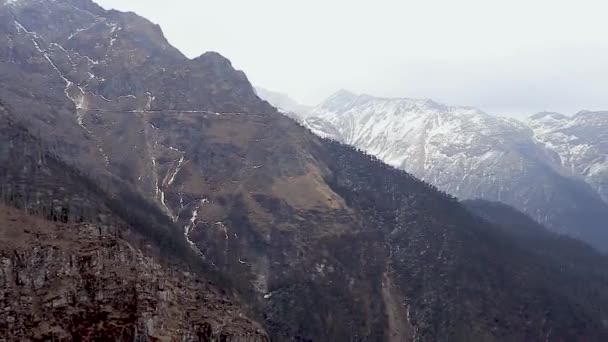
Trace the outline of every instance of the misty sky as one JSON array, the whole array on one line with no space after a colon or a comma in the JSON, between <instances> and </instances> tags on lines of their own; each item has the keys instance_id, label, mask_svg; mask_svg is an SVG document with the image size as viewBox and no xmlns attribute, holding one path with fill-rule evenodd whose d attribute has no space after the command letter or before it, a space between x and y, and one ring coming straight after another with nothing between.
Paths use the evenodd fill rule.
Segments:
<instances>
[{"instance_id":1,"label":"misty sky","mask_svg":"<svg viewBox=\"0 0 608 342\"><path fill-rule=\"evenodd\" d=\"M608 109L608 3L604 1L576 0L512 0L508 1L478 0L376 0L372 1L328 0L99 0L103 7L134 11L161 25L169 41L191 58L209 50L218 51L230 59L237 68L244 70L255 85L284 92L306 104L315 104L340 88L381 96L431 98L448 104L476 106L492 114L526 115L545 110L573 113L583 109L595 110Z\"/></svg>"}]
</instances>

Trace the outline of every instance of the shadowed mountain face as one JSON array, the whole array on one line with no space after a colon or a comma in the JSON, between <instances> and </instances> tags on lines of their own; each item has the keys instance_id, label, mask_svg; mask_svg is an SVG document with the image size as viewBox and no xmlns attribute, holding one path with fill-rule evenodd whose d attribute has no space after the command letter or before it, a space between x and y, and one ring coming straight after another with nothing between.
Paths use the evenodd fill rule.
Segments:
<instances>
[{"instance_id":1,"label":"shadowed mountain face","mask_svg":"<svg viewBox=\"0 0 608 342\"><path fill-rule=\"evenodd\" d=\"M581 239L604 251L608 249L608 204L601 199L606 151L602 147L607 138L601 129L606 117L600 113L590 113L584 118L574 119L576 126L566 119L551 126L550 122L539 117L528 126L515 120L491 116L474 108L446 106L429 100L379 98L366 95L357 95L344 91L340 91L309 112L305 122L316 134L349 144L378 157L390 165L407 171L446 192L463 199L481 198L506 203L519 209L554 231ZM579 175L585 176L587 183Z\"/></svg>"},{"instance_id":2,"label":"shadowed mountain face","mask_svg":"<svg viewBox=\"0 0 608 342\"><path fill-rule=\"evenodd\" d=\"M258 98L244 74L232 68L229 61L214 52L189 61L167 43L158 27L133 14L105 11L86 1L21 1L0 7L2 30L0 34L0 98L10 119L25 128L67 165L104 182L105 193L120 200L107 210L132 212L156 233L140 233L160 245L167 239L178 241L172 248L182 267L203 263L203 274L220 274L235 288L239 302L260 322L273 340L328 341L360 340L375 341L442 341L603 340L608 338L606 299L583 285L580 297L573 298L559 281L565 274L546 279L543 269L545 257L512 250L516 240L486 221L477 218L454 199L412 177L350 147L328 140L323 140ZM136 205L143 196L155 206ZM233 339L253 332L243 328ZM2 137L10 144L10 128ZM597 281L598 288L604 291L608 285ZM574 280L584 281L584 276L574 275ZM146 219L146 211L155 215Z\"/></svg>"}]
</instances>

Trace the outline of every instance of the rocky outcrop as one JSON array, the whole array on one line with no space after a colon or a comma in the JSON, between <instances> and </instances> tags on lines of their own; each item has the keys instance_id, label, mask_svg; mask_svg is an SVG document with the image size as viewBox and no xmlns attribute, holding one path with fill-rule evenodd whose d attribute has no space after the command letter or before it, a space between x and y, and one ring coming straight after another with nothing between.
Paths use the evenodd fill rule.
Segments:
<instances>
[{"instance_id":1,"label":"rocky outcrop","mask_svg":"<svg viewBox=\"0 0 608 342\"><path fill-rule=\"evenodd\" d=\"M164 265L135 248L121 237L121 233L110 227L88 224L70 224L54 223L25 215L17 210L1 206L0 211L0 307L0 335L11 341L46 340L80 340L84 339L122 341L268 341L267 337L261 328L246 317L240 310L205 281L177 268Z\"/></svg>"}]
</instances>

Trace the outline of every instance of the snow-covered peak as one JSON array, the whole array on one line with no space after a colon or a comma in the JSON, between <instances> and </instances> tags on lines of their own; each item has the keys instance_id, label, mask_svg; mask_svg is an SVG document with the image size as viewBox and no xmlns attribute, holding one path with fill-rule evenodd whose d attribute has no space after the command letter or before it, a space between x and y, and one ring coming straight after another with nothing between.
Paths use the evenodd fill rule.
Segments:
<instances>
[{"instance_id":1,"label":"snow-covered peak","mask_svg":"<svg viewBox=\"0 0 608 342\"><path fill-rule=\"evenodd\" d=\"M567 203L570 189L580 186L577 180L567 185L573 179L582 176L608 199L608 191L602 191L602 185L608 177L608 152L583 141L582 136L594 137L600 141L607 141L608 127L603 124L608 115L587 113L570 118L559 113L540 113L532 116L527 124L515 119L494 116L472 107L449 106L427 99L383 98L340 91L312 110L307 121L313 132L354 146L375 156L392 166L405 170L449 193L463 199L480 198L507 203L520 209L554 230L562 232L572 228L563 222L563 211L573 207L571 203ZM583 186L579 191L587 191ZM573 170L570 174L566 168Z\"/></svg>"},{"instance_id":2,"label":"snow-covered peak","mask_svg":"<svg viewBox=\"0 0 608 342\"><path fill-rule=\"evenodd\" d=\"M470 107L457 107L447 106L429 99L397 98L393 98L377 97L365 94L358 95L346 90L340 90L331 96L311 111L311 116L319 116L323 117L339 115L348 112L352 114L361 114L367 112L373 112L377 115L404 116L414 113L428 114L447 113L451 115L468 115L485 114L478 109Z\"/></svg>"},{"instance_id":3,"label":"snow-covered peak","mask_svg":"<svg viewBox=\"0 0 608 342\"><path fill-rule=\"evenodd\" d=\"M563 114L555 112L540 112L530 116L530 120L562 120L567 118L567 116Z\"/></svg>"},{"instance_id":4,"label":"snow-covered peak","mask_svg":"<svg viewBox=\"0 0 608 342\"><path fill-rule=\"evenodd\" d=\"M472 107L449 106L427 99L393 98L385 98L366 95L356 95L350 92L340 91L329 98L310 112L310 121L316 118L314 122L317 131L324 127L327 131L324 136L338 137L336 139L355 146L382 159L389 164L403 168L424 179L424 173L434 166L429 155L434 153L445 154L442 150L456 147L465 152L476 148L475 154L482 150L487 150L490 143L475 145L475 141L504 141L508 135L508 142L522 140L530 137L532 133L526 126L515 120L496 117Z\"/></svg>"},{"instance_id":5,"label":"snow-covered peak","mask_svg":"<svg viewBox=\"0 0 608 342\"><path fill-rule=\"evenodd\" d=\"M326 100L326 102L331 101L345 101L352 100L359 96L359 95L351 91L345 89L341 89L330 95Z\"/></svg>"}]
</instances>

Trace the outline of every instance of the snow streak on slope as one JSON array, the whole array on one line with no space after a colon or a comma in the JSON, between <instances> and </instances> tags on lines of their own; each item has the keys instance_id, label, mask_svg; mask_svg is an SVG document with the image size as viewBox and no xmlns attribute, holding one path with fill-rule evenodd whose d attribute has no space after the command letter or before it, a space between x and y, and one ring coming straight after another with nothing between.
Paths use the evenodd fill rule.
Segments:
<instances>
[{"instance_id":1,"label":"snow streak on slope","mask_svg":"<svg viewBox=\"0 0 608 342\"><path fill-rule=\"evenodd\" d=\"M555 152L559 157L559 163L573 175L581 176L600 193L604 201L608 202L608 112L593 112L583 111L572 117L568 117L557 113L539 113L531 117L529 123L535 133L535 138L544 143L547 148Z\"/></svg>"},{"instance_id":2,"label":"snow streak on slope","mask_svg":"<svg viewBox=\"0 0 608 342\"><path fill-rule=\"evenodd\" d=\"M192 212L192 214L188 224L184 226L184 236L186 240L190 245L193 250L200 256L203 256L202 252L190 238L190 234L196 226L199 212L204 204L209 203L208 199L202 199L195 207Z\"/></svg>"}]
</instances>

